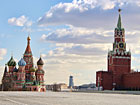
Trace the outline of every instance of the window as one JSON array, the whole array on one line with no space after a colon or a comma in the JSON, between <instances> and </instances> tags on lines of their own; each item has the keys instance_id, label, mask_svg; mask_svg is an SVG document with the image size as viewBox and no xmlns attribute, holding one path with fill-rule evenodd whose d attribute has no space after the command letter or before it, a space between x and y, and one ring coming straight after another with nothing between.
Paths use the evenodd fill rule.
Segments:
<instances>
[{"instance_id":1,"label":"window","mask_svg":"<svg viewBox=\"0 0 140 105\"><path fill-rule=\"evenodd\" d=\"M34 88L34 91L36 91L36 88Z\"/></svg>"}]
</instances>

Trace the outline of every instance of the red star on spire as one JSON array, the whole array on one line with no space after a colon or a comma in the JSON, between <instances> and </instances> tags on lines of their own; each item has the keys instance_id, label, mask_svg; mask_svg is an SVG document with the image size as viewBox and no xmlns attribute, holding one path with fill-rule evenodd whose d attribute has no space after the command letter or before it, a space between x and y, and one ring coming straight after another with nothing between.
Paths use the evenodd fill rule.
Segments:
<instances>
[{"instance_id":1,"label":"red star on spire","mask_svg":"<svg viewBox=\"0 0 140 105\"><path fill-rule=\"evenodd\" d=\"M118 9L119 14L122 10L123 9Z\"/></svg>"}]
</instances>

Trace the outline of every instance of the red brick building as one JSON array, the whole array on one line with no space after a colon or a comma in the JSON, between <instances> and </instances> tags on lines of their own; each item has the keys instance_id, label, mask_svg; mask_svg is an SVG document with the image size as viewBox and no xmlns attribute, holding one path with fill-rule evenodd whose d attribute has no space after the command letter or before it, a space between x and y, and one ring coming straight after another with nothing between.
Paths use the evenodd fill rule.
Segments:
<instances>
[{"instance_id":1,"label":"red brick building","mask_svg":"<svg viewBox=\"0 0 140 105\"><path fill-rule=\"evenodd\" d=\"M125 89L130 90L139 90L140 88L140 72L132 72L131 69L131 53L130 51L126 51L125 33L125 29L123 27L122 29L121 17L120 13L121 11L119 8L119 17L117 27L114 32L114 37L113 50L108 52L108 71L98 71L96 74L96 85L97 87L101 87L104 90L110 90L114 89L119 90Z\"/></svg>"}]
</instances>

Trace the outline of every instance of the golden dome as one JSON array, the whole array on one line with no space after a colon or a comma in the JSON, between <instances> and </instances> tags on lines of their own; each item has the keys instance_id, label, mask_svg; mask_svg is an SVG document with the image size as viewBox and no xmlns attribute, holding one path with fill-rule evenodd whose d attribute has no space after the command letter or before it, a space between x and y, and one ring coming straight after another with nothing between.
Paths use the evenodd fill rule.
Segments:
<instances>
[{"instance_id":1,"label":"golden dome","mask_svg":"<svg viewBox=\"0 0 140 105\"><path fill-rule=\"evenodd\" d=\"M36 70L36 68L32 67L28 70L31 72L35 72Z\"/></svg>"},{"instance_id":2,"label":"golden dome","mask_svg":"<svg viewBox=\"0 0 140 105\"><path fill-rule=\"evenodd\" d=\"M31 40L30 35L29 37L28 35L27 40Z\"/></svg>"}]
</instances>

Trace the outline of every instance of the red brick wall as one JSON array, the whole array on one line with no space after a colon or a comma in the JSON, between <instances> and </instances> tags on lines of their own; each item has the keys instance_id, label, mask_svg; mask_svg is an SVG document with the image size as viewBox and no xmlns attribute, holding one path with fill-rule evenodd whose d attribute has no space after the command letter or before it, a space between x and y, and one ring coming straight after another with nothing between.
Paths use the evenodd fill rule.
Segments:
<instances>
[{"instance_id":1,"label":"red brick wall","mask_svg":"<svg viewBox=\"0 0 140 105\"><path fill-rule=\"evenodd\" d=\"M140 72L134 72L136 73L132 73L123 75L123 84L124 88L129 88L133 89L140 88Z\"/></svg>"},{"instance_id":2,"label":"red brick wall","mask_svg":"<svg viewBox=\"0 0 140 105\"><path fill-rule=\"evenodd\" d=\"M103 88L103 90L112 90L112 73L107 72L103 71L98 71L100 72L96 72L96 84L97 88L99 83L99 86L102 86ZM100 78L98 81L98 76Z\"/></svg>"},{"instance_id":3,"label":"red brick wall","mask_svg":"<svg viewBox=\"0 0 140 105\"><path fill-rule=\"evenodd\" d=\"M127 74L130 73L131 63L131 59L123 58L115 58L114 59L111 55L108 60L108 71L111 72L112 72L113 76L113 83L116 83L116 89L119 89L123 87L123 86L122 80L123 82L122 77L123 74ZM114 55L114 57L116 56L121 57L130 57L130 55L122 55L124 56L118 55Z\"/></svg>"},{"instance_id":4,"label":"red brick wall","mask_svg":"<svg viewBox=\"0 0 140 105\"><path fill-rule=\"evenodd\" d=\"M112 56L110 56L108 60L108 71L112 71L113 72L121 74L119 73L123 74L126 73L130 73L131 68L130 70L131 66L131 59L119 58L112 58ZM131 57L129 56L120 56L123 57Z\"/></svg>"}]
</instances>

